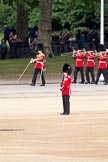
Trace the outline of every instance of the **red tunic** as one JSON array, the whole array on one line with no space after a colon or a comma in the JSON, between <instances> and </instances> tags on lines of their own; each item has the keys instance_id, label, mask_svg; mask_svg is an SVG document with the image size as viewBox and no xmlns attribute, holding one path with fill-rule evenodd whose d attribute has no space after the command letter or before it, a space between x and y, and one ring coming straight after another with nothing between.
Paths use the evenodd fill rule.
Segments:
<instances>
[{"instance_id":1,"label":"red tunic","mask_svg":"<svg viewBox=\"0 0 108 162\"><path fill-rule=\"evenodd\" d=\"M45 59L42 57L38 57L40 58L36 59L35 63L34 61L35 65L35 68L38 69L43 69L45 65L44 64Z\"/></svg>"},{"instance_id":2,"label":"red tunic","mask_svg":"<svg viewBox=\"0 0 108 162\"><path fill-rule=\"evenodd\" d=\"M107 67L107 62L106 64L107 56L108 55L103 55L101 54L100 58L98 58L99 63L98 68L99 69L106 69Z\"/></svg>"},{"instance_id":3,"label":"red tunic","mask_svg":"<svg viewBox=\"0 0 108 162\"><path fill-rule=\"evenodd\" d=\"M62 91L62 95L70 95L71 93L70 85L71 83L71 77L69 76L66 77L65 76L61 84L60 85Z\"/></svg>"},{"instance_id":4,"label":"red tunic","mask_svg":"<svg viewBox=\"0 0 108 162\"><path fill-rule=\"evenodd\" d=\"M84 54L81 52L80 52L75 56L72 58L76 59L76 65L74 66L79 67L84 67Z\"/></svg>"},{"instance_id":5,"label":"red tunic","mask_svg":"<svg viewBox=\"0 0 108 162\"><path fill-rule=\"evenodd\" d=\"M87 67L94 67L95 65L94 59L95 57L94 53L90 52L92 53L88 53L85 57L87 60Z\"/></svg>"}]
</instances>

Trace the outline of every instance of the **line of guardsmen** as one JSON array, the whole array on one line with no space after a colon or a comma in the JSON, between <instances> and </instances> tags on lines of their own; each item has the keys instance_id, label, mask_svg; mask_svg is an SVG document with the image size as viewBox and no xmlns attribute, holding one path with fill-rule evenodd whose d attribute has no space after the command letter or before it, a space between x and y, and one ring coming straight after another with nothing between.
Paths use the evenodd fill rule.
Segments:
<instances>
[{"instance_id":1,"label":"line of guardsmen","mask_svg":"<svg viewBox=\"0 0 108 162\"><path fill-rule=\"evenodd\" d=\"M81 75L81 82L79 83L84 84L96 84L97 86L100 77L101 75L102 74L103 74L105 85L108 85L108 66L107 62L108 58L108 52L105 48L104 45L100 44L99 51L99 52L96 51L93 44L89 44L89 50L87 50L83 49L82 45L80 44L77 50L73 49L73 53L72 57L76 60L74 72L74 79L72 83L77 83L77 79L78 73L79 71ZM94 61L97 56L98 60L98 68L96 76L96 77L95 79L94 69L95 65L95 61ZM84 75L84 59L88 60L87 61L85 72L85 78ZM91 80L90 77L90 73L91 75ZM86 77L86 81L85 79Z\"/></svg>"}]
</instances>

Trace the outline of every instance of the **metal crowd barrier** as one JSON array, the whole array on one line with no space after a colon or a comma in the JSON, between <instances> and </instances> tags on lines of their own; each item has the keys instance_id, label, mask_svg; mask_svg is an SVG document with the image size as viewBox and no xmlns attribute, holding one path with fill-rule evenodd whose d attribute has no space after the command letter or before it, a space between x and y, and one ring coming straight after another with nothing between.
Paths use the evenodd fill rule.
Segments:
<instances>
[{"instance_id":1,"label":"metal crowd barrier","mask_svg":"<svg viewBox=\"0 0 108 162\"><path fill-rule=\"evenodd\" d=\"M10 58L24 58L31 57L35 57L36 53L36 45L29 45L25 43L22 43L17 46L13 45L9 52ZM71 54L73 46L75 49L78 45L78 43L72 42L68 43L70 44L63 44L55 43L51 43L52 50L55 56L58 56L64 54L64 55L68 53L69 53L69 55ZM99 49L99 43L97 43L97 48L94 44L96 50L98 51ZM85 47L87 50L88 46L88 43L85 43L84 45L84 49ZM108 47L108 42L104 42L106 43L104 44L107 49Z\"/></svg>"},{"instance_id":2,"label":"metal crowd barrier","mask_svg":"<svg viewBox=\"0 0 108 162\"><path fill-rule=\"evenodd\" d=\"M57 44L53 44L52 46L52 50L55 56L60 55L65 55L66 53L70 54L71 53L73 48L77 48L78 47L78 43L72 42L70 43L72 44L62 44L64 45ZM92 43L94 46L94 50L99 51L99 47L100 43L99 42L97 43L96 44ZM88 50L89 50L89 43L85 43L84 46L85 49ZM108 50L108 42L105 42L104 44L105 48L107 48Z\"/></svg>"}]
</instances>

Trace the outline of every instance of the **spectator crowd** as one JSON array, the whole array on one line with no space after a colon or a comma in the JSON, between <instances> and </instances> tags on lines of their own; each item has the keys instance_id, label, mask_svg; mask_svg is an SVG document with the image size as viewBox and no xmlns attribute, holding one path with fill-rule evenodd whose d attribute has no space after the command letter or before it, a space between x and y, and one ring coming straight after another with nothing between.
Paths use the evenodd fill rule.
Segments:
<instances>
[{"instance_id":1,"label":"spectator crowd","mask_svg":"<svg viewBox=\"0 0 108 162\"><path fill-rule=\"evenodd\" d=\"M17 33L15 28L13 27L15 26L10 27L7 25L5 25L4 28L4 36L1 41L0 48L1 46L1 59L6 59L8 50L9 52L9 57L10 59L17 58L26 57L31 55L34 56L36 52L37 44L37 39L36 28L34 27L29 28L27 38L24 42L19 38L17 37ZM59 32L53 32L50 39L53 52L56 55L58 55L65 52L69 52L73 49L71 48L74 47L81 42L86 49L87 43L89 43L90 42L94 44L96 48L97 52L98 51L99 37L99 33L95 27L91 30L85 27L83 30L78 29L75 35L74 33L67 31L68 32L63 32L57 33ZM105 39L107 43L108 37L108 30L106 27L105 32ZM8 41L8 46L7 44Z\"/></svg>"}]
</instances>

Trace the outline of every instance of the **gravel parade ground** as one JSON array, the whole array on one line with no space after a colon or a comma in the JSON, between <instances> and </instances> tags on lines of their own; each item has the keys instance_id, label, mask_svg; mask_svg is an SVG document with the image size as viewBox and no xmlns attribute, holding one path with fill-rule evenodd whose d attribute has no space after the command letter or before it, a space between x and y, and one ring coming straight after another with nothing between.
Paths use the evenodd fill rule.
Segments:
<instances>
[{"instance_id":1,"label":"gravel parade ground","mask_svg":"<svg viewBox=\"0 0 108 162\"><path fill-rule=\"evenodd\" d=\"M108 85L104 85L102 81L98 85L86 84L71 84L72 93L70 99L71 110L71 114L65 116L59 114L63 111L62 102L61 92L59 89L59 84L46 84L46 86L40 87L38 83L36 86L31 86L28 84L14 84L0 85L0 162L108 162Z\"/></svg>"}]
</instances>

